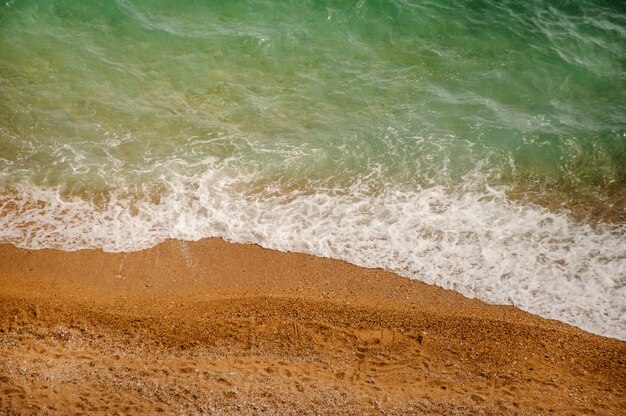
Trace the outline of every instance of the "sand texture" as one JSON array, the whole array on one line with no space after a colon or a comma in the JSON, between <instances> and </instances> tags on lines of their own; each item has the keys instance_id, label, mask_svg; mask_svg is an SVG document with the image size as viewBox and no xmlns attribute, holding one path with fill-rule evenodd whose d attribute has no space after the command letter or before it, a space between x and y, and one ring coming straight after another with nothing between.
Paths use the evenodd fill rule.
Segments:
<instances>
[{"instance_id":1,"label":"sand texture","mask_svg":"<svg viewBox=\"0 0 626 416\"><path fill-rule=\"evenodd\" d=\"M280 253L250 245L230 244L215 238L192 243L170 241L142 252L114 254L93 250L75 252L21 250L9 245L0 245L0 415L61 414L368 414L626 414L626 343L588 333L562 323L541 319L512 307L492 306L445 290L405 279L384 271L364 269L338 261L291 253Z\"/></svg>"}]
</instances>

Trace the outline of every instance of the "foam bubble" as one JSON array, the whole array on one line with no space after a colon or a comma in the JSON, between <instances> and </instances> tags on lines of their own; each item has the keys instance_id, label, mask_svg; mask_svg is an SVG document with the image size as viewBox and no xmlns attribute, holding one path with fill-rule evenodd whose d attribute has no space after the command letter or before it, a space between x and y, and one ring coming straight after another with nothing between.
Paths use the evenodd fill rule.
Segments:
<instances>
[{"instance_id":1,"label":"foam bubble","mask_svg":"<svg viewBox=\"0 0 626 416\"><path fill-rule=\"evenodd\" d=\"M602 335L626 340L626 253L624 241L626 225L606 225L594 228L574 221L565 213L556 213L536 206L508 200L502 189L487 188L482 191L452 192L442 187L372 191L366 184L354 185L348 192L329 189L297 190L281 193L269 185L251 192L251 178L228 178L217 172L210 172L199 178L176 177L165 184L167 189L158 203L146 200L134 201L114 195L104 208L76 197L63 197L59 189L37 187L22 183L0 198L0 240L29 248L56 248L67 250L98 248L114 252L140 250L170 238L190 241L217 236L232 242L251 243L282 251L293 251L340 259L366 267L380 267L493 303L510 304L541 316L560 320Z\"/></svg>"}]
</instances>

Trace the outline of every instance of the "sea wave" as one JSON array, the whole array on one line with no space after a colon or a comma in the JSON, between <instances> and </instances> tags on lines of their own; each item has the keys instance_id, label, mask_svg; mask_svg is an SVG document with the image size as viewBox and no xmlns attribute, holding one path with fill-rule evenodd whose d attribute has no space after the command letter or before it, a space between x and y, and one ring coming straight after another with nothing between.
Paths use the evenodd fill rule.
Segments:
<instances>
[{"instance_id":1,"label":"sea wave","mask_svg":"<svg viewBox=\"0 0 626 416\"><path fill-rule=\"evenodd\" d=\"M52 248L67 250L98 248L114 252L141 250L168 239L193 240L209 237L220 237L232 242L251 243L282 251L292 251L339 259L367 267L380 267L496 304L511 304L538 315L563 321L602 335L626 339L626 256L624 249L625 224L590 225L573 221L566 212L553 212L535 205L511 201L503 188L486 188L482 191L456 193L439 186L411 189L387 187L374 192L366 182L352 185L349 189L280 189L276 184L254 185L249 178L231 179L216 170L193 179L181 176L166 181L164 193L155 199L134 199L122 194L112 194L106 202L89 201L76 196L68 196L59 188L42 187L24 183L13 186L0 197L0 241L31 249Z\"/></svg>"}]
</instances>

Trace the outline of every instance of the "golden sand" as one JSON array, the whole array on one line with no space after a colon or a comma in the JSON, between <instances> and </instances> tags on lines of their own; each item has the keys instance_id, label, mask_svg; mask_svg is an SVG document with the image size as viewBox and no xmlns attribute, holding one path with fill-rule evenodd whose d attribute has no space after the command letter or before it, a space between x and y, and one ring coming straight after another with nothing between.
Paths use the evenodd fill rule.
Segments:
<instances>
[{"instance_id":1,"label":"golden sand","mask_svg":"<svg viewBox=\"0 0 626 416\"><path fill-rule=\"evenodd\" d=\"M113 254L95 250L72 252L21 249L0 244L0 414L284 414L626 414L626 343L588 333L565 324L536 317L512 307L488 305L436 287L409 280L381 270L364 269L338 261L291 253L280 253L250 245L230 244L216 238L190 243L171 241L141 252Z\"/></svg>"}]
</instances>

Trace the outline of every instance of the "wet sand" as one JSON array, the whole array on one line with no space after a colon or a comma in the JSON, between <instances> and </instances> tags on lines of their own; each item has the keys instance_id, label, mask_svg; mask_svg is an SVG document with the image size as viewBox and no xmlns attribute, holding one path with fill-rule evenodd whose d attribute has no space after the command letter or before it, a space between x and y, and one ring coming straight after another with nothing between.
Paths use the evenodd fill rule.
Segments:
<instances>
[{"instance_id":1,"label":"wet sand","mask_svg":"<svg viewBox=\"0 0 626 416\"><path fill-rule=\"evenodd\" d=\"M9 245L0 245L0 415L55 414L525 414L626 414L626 342L593 335L565 324L536 317L512 307L488 305L436 287L409 280L381 270L364 269L341 262L299 254L274 252L252 245L230 244L216 238L190 243L171 241L141 252L113 254L95 250L74 252L21 250Z\"/></svg>"}]
</instances>

